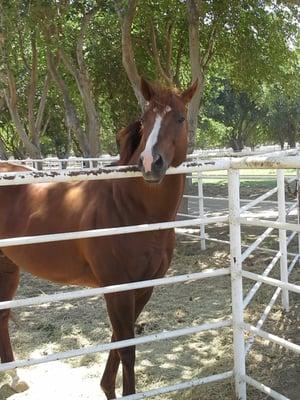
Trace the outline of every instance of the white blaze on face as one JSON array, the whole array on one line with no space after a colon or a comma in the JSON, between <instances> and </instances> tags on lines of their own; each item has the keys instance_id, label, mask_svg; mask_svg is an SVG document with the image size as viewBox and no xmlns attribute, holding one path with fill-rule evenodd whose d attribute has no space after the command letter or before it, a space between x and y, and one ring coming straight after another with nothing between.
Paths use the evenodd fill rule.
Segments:
<instances>
[{"instance_id":1,"label":"white blaze on face","mask_svg":"<svg viewBox=\"0 0 300 400\"><path fill-rule=\"evenodd\" d=\"M165 114L171 111L171 107L167 106L165 110L163 111L162 115L158 114L156 114L155 122L151 132L150 133L148 137L144 151L141 154L141 156L145 172L151 172L151 169L153 161L153 156L152 152L153 148L157 142L161 126L162 120ZM156 109L153 110L156 111Z\"/></svg>"},{"instance_id":2,"label":"white blaze on face","mask_svg":"<svg viewBox=\"0 0 300 400\"><path fill-rule=\"evenodd\" d=\"M157 142L159 133L161 127L162 117L161 115L157 114L156 116L154 125L148 137L144 151L141 154L141 156L145 172L151 172L151 169L153 161L153 157L152 152L153 148Z\"/></svg>"}]
</instances>

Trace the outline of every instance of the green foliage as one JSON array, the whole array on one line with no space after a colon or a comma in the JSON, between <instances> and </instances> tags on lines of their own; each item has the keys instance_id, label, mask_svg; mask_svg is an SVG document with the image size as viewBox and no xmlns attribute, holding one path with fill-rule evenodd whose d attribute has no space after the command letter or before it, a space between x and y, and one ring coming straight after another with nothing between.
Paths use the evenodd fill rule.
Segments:
<instances>
[{"instance_id":1,"label":"green foliage","mask_svg":"<svg viewBox=\"0 0 300 400\"><path fill-rule=\"evenodd\" d=\"M299 7L293 2L282 2L255 0L213 1L201 1L199 54L204 57L211 43L211 57L204 68L205 88L196 140L198 147L212 147L234 145L235 141L252 146L266 142L294 142L299 136L300 85L299 80ZM61 48L71 60L75 59L76 45L83 17L88 12L94 12L84 38L83 54L91 83L93 95L102 125L101 138L103 152L116 153L115 135L120 128L136 118L140 111L123 67L120 22L116 12L114 0L63 0L20 1L12 0L3 2L0 35L2 58L10 68L15 78L19 113L27 133L31 136L28 118L28 93L31 76L30 69L33 55L32 38L36 41L38 69L37 76L37 92L34 113L37 114L45 77L48 71L46 57L47 50L54 54ZM133 23L132 34L135 60L140 74L151 80L156 80L166 84L171 82L180 88L186 87L191 79L188 26L186 1L170 0L140 0ZM64 104L59 89L51 82L48 93L43 125L45 129L40 136L42 155L49 153L63 157L72 152L78 154L78 143L66 128ZM6 107L2 105L0 123L0 137L4 140L9 153L24 156L24 150ZM85 110L74 78L63 64L59 62L58 69L67 86L79 117L81 127L86 123ZM0 63L0 101L7 82L3 75L4 63Z\"/></svg>"},{"instance_id":2,"label":"green foliage","mask_svg":"<svg viewBox=\"0 0 300 400\"><path fill-rule=\"evenodd\" d=\"M210 148L223 147L227 147L228 143L228 138L230 135L233 128L226 126L221 122L209 117L203 116L197 131L196 140L196 146L203 149Z\"/></svg>"},{"instance_id":3,"label":"green foliage","mask_svg":"<svg viewBox=\"0 0 300 400\"><path fill-rule=\"evenodd\" d=\"M298 84L297 90L292 94L285 91L284 88L274 85L269 91L267 101L268 99L268 112L266 122L270 135L282 145L283 145L286 140L291 147L295 147L296 141L300 139L300 85Z\"/></svg>"},{"instance_id":4,"label":"green foliage","mask_svg":"<svg viewBox=\"0 0 300 400\"><path fill-rule=\"evenodd\" d=\"M253 1L237 1L231 2L228 11L223 18L223 28L220 32L219 38L216 44L216 58L228 66L229 75L231 82L241 90L246 90L251 93L256 92L258 86L264 83L270 84L276 81L280 81L285 78L285 70L288 64L295 60L295 52L291 51L296 39L298 29L299 15L299 8L295 10L280 5L273 2L268 3L263 1L251 0Z\"/></svg>"}]
</instances>

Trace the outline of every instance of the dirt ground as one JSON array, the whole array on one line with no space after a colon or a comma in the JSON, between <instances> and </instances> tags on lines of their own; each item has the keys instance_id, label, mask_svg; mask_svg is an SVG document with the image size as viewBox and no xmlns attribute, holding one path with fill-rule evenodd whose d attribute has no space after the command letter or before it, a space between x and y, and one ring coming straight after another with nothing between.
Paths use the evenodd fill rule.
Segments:
<instances>
[{"instance_id":1,"label":"dirt ground","mask_svg":"<svg viewBox=\"0 0 300 400\"><path fill-rule=\"evenodd\" d=\"M18 309L14 312L16 323L11 323L12 342L17 359L41 356L52 353L110 341L110 327L106 314L104 300L97 297ZM137 392L182 381L224 372L232 369L232 333L230 327L215 331L208 331L185 337L138 346L136 363ZM230 277L210 278L195 282L156 288L150 301L139 319L137 329L138 334L145 335L164 330L170 330L229 318L231 312ZM107 353L75 358L20 370L20 375L30 383L30 390L16 395L7 385L8 379L6 374L0 374L0 400L51 400L104 399L99 387L99 379L104 367ZM261 339L256 338L247 358L247 374L280 392L292 400L298 400L300 391L300 361L297 355ZM228 245L209 243L207 250L201 252L199 241L179 235L169 276L229 266ZM277 300L263 329L300 345L300 307L299 296L290 293L290 312L284 313ZM193 389L156 397L165 400L234 400L233 382L227 382L200 386ZM70 287L57 285L23 274L17 298L37 296L43 293L51 293L70 290ZM255 325L276 288L263 285L245 312L245 320ZM262 272L273 256L268 253L256 252L243 265L247 271ZM228 239L228 227L219 224L207 229L209 236ZM243 230L243 243L251 243L262 230L249 228ZM263 400L269 397L248 386L247 390L248 400ZM291 283L300 282L300 269L298 264L290 276ZM264 244L275 249L278 245L275 233L273 238ZM254 283L244 279L244 292L246 293ZM215 191L212 185L206 188L205 194L209 196ZM270 276L278 277L278 263ZM253 192L251 187L242 193L248 197ZM296 252L296 239L288 249ZM121 375L116 384L121 387ZM218 195L222 195L222 189L218 188Z\"/></svg>"}]
</instances>

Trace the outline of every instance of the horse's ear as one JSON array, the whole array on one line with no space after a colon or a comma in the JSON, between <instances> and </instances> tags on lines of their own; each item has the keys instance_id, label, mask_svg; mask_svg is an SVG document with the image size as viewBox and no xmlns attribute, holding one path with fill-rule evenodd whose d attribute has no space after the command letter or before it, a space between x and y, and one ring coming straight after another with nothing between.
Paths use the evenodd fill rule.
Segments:
<instances>
[{"instance_id":1,"label":"horse's ear","mask_svg":"<svg viewBox=\"0 0 300 400\"><path fill-rule=\"evenodd\" d=\"M147 81L142 77L141 78L141 91L143 96L146 101L150 101L153 96L154 96L155 92L155 91L149 82Z\"/></svg>"},{"instance_id":2,"label":"horse's ear","mask_svg":"<svg viewBox=\"0 0 300 400\"><path fill-rule=\"evenodd\" d=\"M196 91L198 86L198 77L195 82L187 89L183 92L182 92L181 96L180 96L184 103L187 104L190 102Z\"/></svg>"},{"instance_id":3,"label":"horse's ear","mask_svg":"<svg viewBox=\"0 0 300 400\"><path fill-rule=\"evenodd\" d=\"M133 154L139 145L141 137L141 128L142 124L140 120L138 120L131 124L127 127L120 130L117 134L116 140L120 156L118 164L120 165L124 165L128 164Z\"/></svg>"}]
</instances>

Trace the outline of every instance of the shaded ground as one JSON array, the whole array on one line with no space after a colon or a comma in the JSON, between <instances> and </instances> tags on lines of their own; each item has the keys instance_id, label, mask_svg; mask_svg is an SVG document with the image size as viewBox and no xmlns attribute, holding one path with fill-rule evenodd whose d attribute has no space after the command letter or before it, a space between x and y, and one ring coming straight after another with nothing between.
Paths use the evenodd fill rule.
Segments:
<instances>
[{"instance_id":1,"label":"shaded ground","mask_svg":"<svg viewBox=\"0 0 300 400\"><path fill-rule=\"evenodd\" d=\"M17 358L35 357L55 352L109 341L110 329L106 313L103 298L88 298L88 299L17 309L15 315L19 326L11 324L12 340ZM186 337L144 345L138 347L136 365L138 391L179 382L183 380L219 373L232 369L232 345L231 330L226 328L216 331L209 331ZM172 285L156 288L153 296L139 320L138 329L139 334L149 334L163 330L170 330L227 318L231 315L230 277L217 277L186 284ZM0 374L0 400L31 400L44 399L72 400L83 399L90 400L104 398L99 389L99 377L103 369L107 354L97 354L25 369L21 372L31 385L30 390L22 394L15 394L6 386L7 379L4 374ZM247 370L248 374L294 400L298 400L300 391L300 367L299 356L258 338L252 347L247 360ZM209 268L222 268L229 265L228 245L210 243L206 251L200 251L199 242L180 236L177 241L177 245L169 275L175 275L199 271ZM291 310L285 314L277 301L263 329L300 344L300 331L299 295L290 294ZM166 400L234 400L232 381L223 383L207 385L190 390L157 397ZM48 283L23 273L18 297L27 297L71 289ZM264 285L245 313L245 320L255 324L275 289ZM267 264L272 259L272 255L257 252L245 262L245 269L252 271L262 272ZM228 237L228 228L221 225L207 228L209 236L225 239ZM243 232L243 243L250 243L263 229L246 228ZM248 400L261 400L269 398L248 386ZM290 276L290 282L300 282L299 265ZM265 243L266 246L278 248L275 233L274 238ZM253 283L245 279L244 285L246 294ZM278 277L278 264L271 276ZM218 185L217 192L221 196L221 189ZM118 385L120 388L121 380L119 375ZM296 250L295 243L290 249Z\"/></svg>"}]
</instances>

